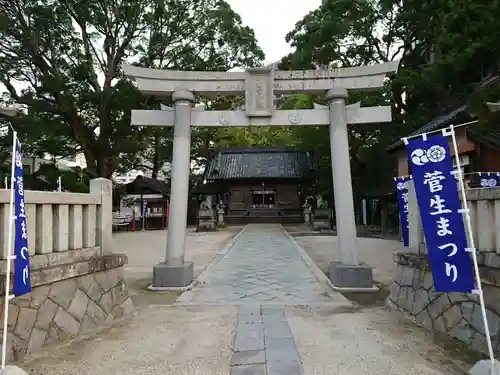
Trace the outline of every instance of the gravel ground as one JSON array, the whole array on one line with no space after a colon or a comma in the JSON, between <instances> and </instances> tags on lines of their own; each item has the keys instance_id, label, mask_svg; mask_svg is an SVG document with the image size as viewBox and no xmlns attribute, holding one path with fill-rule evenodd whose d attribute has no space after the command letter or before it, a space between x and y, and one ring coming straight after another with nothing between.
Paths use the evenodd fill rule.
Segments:
<instances>
[{"instance_id":1,"label":"gravel ground","mask_svg":"<svg viewBox=\"0 0 500 375\"><path fill-rule=\"evenodd\" d=\"M107 375L111 374L124 375L151 375L155 374L190 375L227 375L231 353L230 346L233 335L232 331L236 323L236 308L228 307L180 308L165 306L151 306L141 310L129 321L102 332L97 338L79 341L58 349L49 348L38 353L35 359L20 366L33 375Z\"/></svg>"},{"instance_id":2,"label":"gravel ground","mask_svg":"<svg viewBox=\"0 0 500 375\"><path fill-rule=\"evenodd\" d=\"M376 374L430 374L465 374L478 358L476 354L463 349L456 341L438 334L432 334L414 324L397 312L392 312L385 308L385 299L388 295L388 288L378 293L353 293L344 296L355 302L352 309L337 314L332 311L324 310L320 313L314 313L294 310L290 311L289 323L296 338L307 374L317 374L332 373L340 375ZM358 252L359 260L373 267L374 280L382 287L390 287L398 267L393 260L393 252L405 250L400 241L371 238L358 238ZM297 243L301 246L323 271L327 272L329 263L333 260L338 260L337 236L307 236L294 237ZM330 357L328 361L321 362L317 358L325 356L328 351L342 354ZM313 336L309 332L318 332ZM332 340L332 336L340 339ZM357 356L363 360L356 360Z\"/></svg>"},{"instance_id":3,"label":"gravel ground","mask_svg":"<svg viewBox=\"0 0 500 375\"><path fill-rule=\"evenodd\" d=\"M171 293L146 293L143 289L149 282L153 265L163 259L166 241L165 231L141 233L127 233L115 235L115 251L127 253L129 260L125 274L138 309L133 316L104 330L99 334L57 347L48 347L22 363L20 367L35 375L84 374L88 375L129 374L229 375L232 342L237 320L237 308L229 302L218 306L211 304L183 307L170 306L178 295ZM370 375L465 374L460 369L468 366L448 351L443 350L433 337L380 305L361 306L346 299L345 303L332 307L320 304L314 307L291 307L283 305L300 356L305 374L310 375ZM232 228L226 231L198 234L189 232L187 237L186 258L195 262L197 276L202 271L229 239L237 233L239 228ZM389 284L393 271L392 252L398 249L399 242L374 239L360 239L360 259L375 267L375 279ZM335 254L335 237L297 237L296 239L323 269Z\"/></svg>"},{"instance_id":4,"label":"gravel ground","mask_svg":"<svg viewBox=\"0 0 500 375\"><path fill-rule=\"evenodd\" d=\"M105 329L96 335L78 339L71 343L60 346L47 347L24 361L20 366L32 374L41 375L84 374L88 375L115 374L123 375L132 374L180 374L184 375L227 374L231 354L230 345L235 324L237 308L231 307L180 308L169 306L178 296L174 293L153 293L145 291L145 287L150 283L153 266L164 259L167 231L147 231L119 233L114 235L114 252L125 253L129 259L125 269L125 276L137 310L133 316ZM224 231L195 233L193 229L188 229L186 240L186 260L195 262L195 277L200 274L229 239L242 228L234 227Z\"/></svg>"},{"instance_id":5,"label":"gravel ground","mask_svg":"<svg viewBox=\"0 0 500 375\"><path fill-rule=\"evenodd\" d=\"M393 260L393 252L405 250L402 243L398 241L372 238L358 238L358 254L359 260L373 267L374 280L385 285L390 285L394 277L397 267ZM304 236L302 237L294 237L298 244L304 248L309 255L323 271L327 271L329 263L333 261L339 260L337 245L337 237L333 236Z\"/></svg>"},{"instance_id":6,"label":"gravel ground","mask_svg":"<svg viewBox=\"0 0 500 375\"><path fill-rule=\"evenodd\" d=\"M439 375L464 374L462 369L470 366L459 359L452 358L449 353L441 349L426 332L413 325L403 321L383 308L379 307L359 310L353 309L318 309L314 312L295 308L288 308L286 314L296 345L301 356L304 373L308 375L323 375L327 374L344 375Z\"/></svg>"}]
</instances>

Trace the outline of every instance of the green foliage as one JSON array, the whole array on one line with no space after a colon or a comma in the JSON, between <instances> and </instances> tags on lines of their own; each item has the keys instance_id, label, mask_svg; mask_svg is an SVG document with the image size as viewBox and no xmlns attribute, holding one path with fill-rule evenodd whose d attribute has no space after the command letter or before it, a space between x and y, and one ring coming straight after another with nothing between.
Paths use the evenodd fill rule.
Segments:
<instances>
[{"instance_id":1,"label":"green foliage","mask_svg":"<svg viewBox=\"0 0 500 375\"><path fill-rule=\"evenodd\" d=\"M137 128L130 126L130 109L160 108L160 104L172 105L166 98L146 98L123 76L120 68L123 63L162 69L225 71L238 66L259 66L264 57L252 30L242 24L240 16L223 0L50 0L0 0L0 83L7 89L0 101L6 103L16 102L25 106L24 113L10 121L0 116L0 130L10 123L18 132L27 155L40 157L48 153L57 158L83 152L89 166L88 175L109 177L118 169L151 168L154 177L171 156L173 129ZM448 105L468 101L472 109L491 122L498 121L498 116L484 110L484 101L498 101L498 85L470 98L472 84L497 69L500 56L500 0L432 0L424 2L413 0L327 0L322 6L305 16L285 38L296 50L282 61L282 69L301 69L346 67L400 60L399 73L388 81L381 93L352 94L348 103L361 102L363 106L390 105L393 109L393 122L389 124L369 124L350 127L349 134L353 183L357 194L372 191L387 183L395 172L395 161L384 151L390 144L433 118ZM331 193L330 148L327 127L206 128L194 129L192 134L193 158L202 164L220 149L255 146L268 147L294 146L298 149L315 152L321 165L315 190L326 193ZM314 103L326 104L321 96L293 95L281 99L280 107L285 109L312 108ZM242 97L198 98L208 109L235 109L243 104ZM11 135L0 137L0 164L8 158ZM63 177L73 189L79 190L78 184L87 177L74 173ZM49 175L49 184L55 183L57 171Z\"/></svg>"},{"instance_id":2,"label":"green foliage","mask_svg":"<svg viewBox=\"0 0 500 375\"><path fill-rule=\"evenodd\" d=\"M25 176L25 185L27 189L36 190L55 191L56 189L58 177L61 179L62 190L71 192L88 193L90 180L95 177L78 168L62 171L58 169L52 164L43 164L38 171L29 175Z\"/></svg>"},{"instance_id":3,"label":"green foliage","mask_svg":"<svg viewBox=\"0 0 500 375\"><path fill-rule=\"evenodd\" d=\"M121 75L120 66L124 63L133 63L149 67L192 70L224 71L240 65L255 66L264 58L263 53L258 47L252 30L242 25L240 17L223 0L149 0L141 1L119 0L56 0L52 1L24 0L0 0L0 81L9 93L4 100L24 105L28 111L14 122L24 144L30 145L27 151L34 155L49 153L58 156L65 156L80 152L84 152L90 171L99 176L109 177L121 166L137 166L145 158L153 159L155 169L169 157L171 145L171 132L130 127L130 110L158 105L153 99L146 99Z\"/></svg>"},{"instance_id":4,"label":"green foliage","mask_svg":"<svg viewBox=\"0 0 500 375\"><path fill-rule=\"evenodd\" d=\"M472 0L430 1L424 2L392 0L329 0L317 9L305 16L287 36L287 40L296 50L282 60L282 69L302 69L324 67L344 67L400 60L399 73L388 82L381 94L364 94L348 99L352 102L361 101L363 105L391 105L393 109L393 122L389 124L379 124L355 126L350 129L351 163L355 191L359 194L371 191L387 183L394 174L396 162L384 151L389 145L435 117L449 105L462 104L471 89L471 85L489 73L496 71L500 55L500 45L496 42L500 35L500 1ZM303 145L314 145L324 165L329 165L329 151L325 130L319 129L310 132L299 129L295 132ZM477 110L484 114L484 99L495 95L484 92ZM327 187L330 182L322 173L318 185Z\"/></svg>"}]
</instances>

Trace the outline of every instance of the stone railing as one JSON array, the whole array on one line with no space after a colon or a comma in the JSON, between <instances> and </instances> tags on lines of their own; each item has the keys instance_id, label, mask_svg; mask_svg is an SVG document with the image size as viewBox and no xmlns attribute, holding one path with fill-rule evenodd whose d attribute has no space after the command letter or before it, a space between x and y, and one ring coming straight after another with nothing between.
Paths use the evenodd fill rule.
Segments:
<instances>
[{"instance_id":1,"label":"stone railing","mask_svg":"<svg viewBox=\"0 0 500 375\"><path fill-rule=\"evenodd\" d=\"M427 328L443 332L480 352L487 353L487 347L478 294L454 293L437 293L434 288L416 198L412 184L409 186L409 239L410 245L406 252L394 253L394 259L398 266L398 274L391 288L389 304L411 316L417 323ZM500 355L500 188L468 189L466 194L471 220L483 288L492 340L496 356Z\"/></svg>"},{"instance_id":2,"label":"stone railing","mask_svg":"<svg viewBox=\"0 0 500 375\"><path fill-rule=\"evenodd\" d=\"M29 254L36 259L38 255L43 255L63 252L71 250L92 249L98 254L110 251L111 241L111 186L107 184L108 180L92 180L89 194L36 191L25 190L25 207L28 236ZM6 259L6 252L8 248L8 229L10 190L0 190L0 237L1 259Z\"/></svg>"},{"instance_id":3,"label":"stone railing","mask_svg":"<svg viewBox=\"0 0 500 375\"><path fill-rule=\"evenodd\" d=\"M500 253L500 188L479 188L475 189L469 189L467 192L468 207L470 211L474 239L476 248L481 251L490 252L495 252Z\"/></svg>"},{"instance_id":4,"label":"stone railing","mask_svg":"<svg viewBox=\"0 0 500 375\"><path fill-rule=\"evenodd\" d=\"M466 190L467 201L471 219L472 230L475 246L480 252L496 252L500 253L500 188L476 188ZM426 252L424 236L415 195L413 189L409 189L409 221L410 225L409 232L409 241L410 243L409 252Z\"/></svg>"},{"instance_id":5,"label":"stone railing","mask_svg":"<svg viewBox=\"0 0 500 375\"><path fill-rule=\"evenodd\" d=\"M9 358L18 359L47 343L67 340L131 312L133 307L123 278L123 267L126 262L126 256L112 253L112 182L103 178L90 181L90 194L82 194L33 191L25 190L25 206L30 257L32 293L11 300L8 321L9 347ZM6 255L8 247L9 190L1 190L0 195L0 241L1 247L0 274L0 295L5 296L5 285ZM3 316L3 300L0 310Z\"/></svg>"}]
</instances>

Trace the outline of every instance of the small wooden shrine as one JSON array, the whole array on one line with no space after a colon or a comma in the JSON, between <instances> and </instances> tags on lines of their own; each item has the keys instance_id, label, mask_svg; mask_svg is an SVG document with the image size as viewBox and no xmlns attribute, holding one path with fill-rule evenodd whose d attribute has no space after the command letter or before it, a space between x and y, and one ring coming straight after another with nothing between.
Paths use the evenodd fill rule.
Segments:
<instances>
[{"instance_id":1,"label":"small wooden shrine","mask_svg":"<svg viewBox=\"0 0 500 375\"><path fill-rule=\"evenodd\" d=\"M194 193L214 196L213 204L223 203L226 211L226 222L230 224L240 224L258 222L303 223L300 193L302 184L311 182L317 169L316 161L309 152L296 151L292 149L254 148L250 149L236 149L220 151L208 164L204 176L206 184L199 186Z\"/></svg>"},{"instance_id":2,"label":"small wooden shrine","mask_svg":"<svg viewBox=\"0 0 500 375\"><path fill-rule=\"evenodd\" d=\"M166 182L142 176L138 176L135 180L128 184L124 185L125 194L122 194L120 198L120 212L128 213L132 213L135 220L135 228L139 230L142 229L162 229L166 228L168 219L168 210L170 190L169 186Z\"/></svg>"}]
</instances>

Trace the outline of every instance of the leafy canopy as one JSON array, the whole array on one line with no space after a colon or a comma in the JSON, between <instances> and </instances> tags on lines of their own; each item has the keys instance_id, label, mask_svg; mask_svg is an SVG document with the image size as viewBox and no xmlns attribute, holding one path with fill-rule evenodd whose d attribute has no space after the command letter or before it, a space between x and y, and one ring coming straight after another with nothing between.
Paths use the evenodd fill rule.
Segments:
<instances>
[{"instance_id":1,"label":"leafy canopy","mask_svg":"<svg viewBox=\"0 0 500 375\"><path fill-rule=\"evenodd\" d=\"M257 45L252 30L242 25L240 17L223 0L147 0L141 1L115 0L0 0L0 81L8 91L3 100L25 104L28 113L16 122L23 142L31 145L33 154L49 153L60 156L80 152L84 153L89 167L98 176L110 177L121 164L137 164L149 153L157 154L157 165L165 158L170 146L168 130L156 132L150 129L141 129L130 126L130 109L150 107L158 103L143 97L121 73L120 66L126 62L148 67L193 70L225 71L236 66L255 66L264 58L263 53Z\"/></svg>"}]
</instances>

